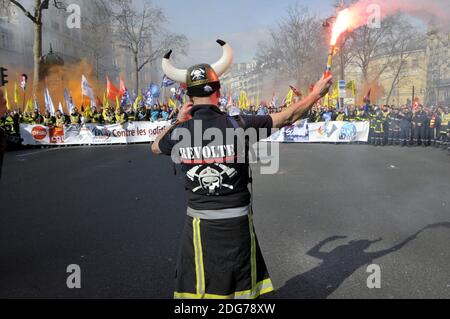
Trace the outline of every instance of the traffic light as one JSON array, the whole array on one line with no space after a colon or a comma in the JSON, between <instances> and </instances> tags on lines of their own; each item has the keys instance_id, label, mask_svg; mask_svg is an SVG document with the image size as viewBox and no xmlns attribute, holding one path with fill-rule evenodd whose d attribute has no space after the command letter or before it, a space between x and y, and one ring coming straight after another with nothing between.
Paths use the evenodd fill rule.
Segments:
<instances>
[{"instance_id":1,"label":"traffic light","mask_svg":"<svg viewBox=\"0 0 450 319\"><path fill-rule=\"evenodd\" d=\"M4 68L2 66L0 69L0 87L5 86L8 82L7 77L8 79L8 76L6 72L9 70Z\"/></svg>"}]
</instances>

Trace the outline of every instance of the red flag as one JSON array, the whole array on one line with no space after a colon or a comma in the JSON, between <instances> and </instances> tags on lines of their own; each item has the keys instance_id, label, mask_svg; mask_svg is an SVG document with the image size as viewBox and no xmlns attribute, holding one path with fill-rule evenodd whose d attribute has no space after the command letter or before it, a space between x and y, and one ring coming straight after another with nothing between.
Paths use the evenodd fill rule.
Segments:
<instances>
[{"instance_id":1,"label":"red flag","mask_svg":"<svg viewBox=\"0 0 450 319\"><path fill-rule=\"evenodd\" d=\"M120 94L119 89L116 87L114 85L110 80L108 76L107 77L107 96L109 100L116 100L116 99Z\"/></svg>"},{"instance_id":2,"label":"red flag","mask_svg":"<svg viewBox=\"0 0 450 319\"><path fill-rule=\"evenodd\" d=\"M121 99L124 94L125 94L126 90L125 82L122 76L120 78L120 90L119 95L120 93L120 97Z\"/></svg>"},{"instance_id":3,"label":"red flag","mask_svg":"<svg viewBox=\"0 0 450 319\"><path fill-rule=\"evenodd\" d=\"M366 96L365 96L363 101L365 102L363 103L370 104L371 102L371 91L372 89L370 88Z\"/></svg>"},{"instance_id":4,"label":"red flag","mask_svg":"<svg viewBox=\"0 0 450 319\"><path fill-rule=\"evenodd\" d=\"M290 88L293 92L296 97L301 97L302 95L302 93L294 87L293 86L289 86Z\"/></svg>"}]
</instances>

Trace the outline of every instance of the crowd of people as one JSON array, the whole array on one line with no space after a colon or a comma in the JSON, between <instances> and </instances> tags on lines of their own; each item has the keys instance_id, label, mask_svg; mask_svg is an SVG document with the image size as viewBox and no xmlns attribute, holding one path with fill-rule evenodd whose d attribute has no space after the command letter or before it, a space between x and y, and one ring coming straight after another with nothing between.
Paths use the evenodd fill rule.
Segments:
<instances>
[{"instance_id":1,"label":"crowd of people","mask_svg":"<svg viewBox=\"0 0 450 319\"><path fill-rule=\"evenodd\" d=\"M169 121L176 119L178 110L163 104L162 106L156 104L152 107L142 107L136 112L130 108L126 110L122 107L117 109L111 108L82 108L81 112L76 108L72 108L70 114L66 114L59 110L52 114L48 111L42 112L36 109L33 113L28 112L8 111L0 120L0 124L8 134L14 136L20 134L20 124L41 125L49 127L63 128L66 125L78 125L91 123L96 124L103 124L107 125L116 124L123 124L127 122L146 121L156 122L159 121Z\"/></svg>"},{"instance_id":2,"label":"crowd of people","mask_svg":"<svg viewBox=\"0 0 450 319\"><path fill-rule=\"evenodd\" d=\"M317 105L307 115L309 122L344 121L370 121L370 127L369 144L380 146L388 145L413 146L433 146L447 149L450 145L450 111L449 107L402 106L398 107L385 105L381 106L373 105L367 105L359 107L350 107L338 110L333 107L328 107ZM66 125L79 125L88 123L101 124L122 124L127 122L144 121L171 121L177 118L178 108L156 104L151 107L142 107L136 111L132 107L126 108L82 108L81 112L75 107L68 115L59 110L53 115L48 112L42 113L36 109L34 113L13 111L8 111L0 120L0 125L9 136L20 136L20 123L27 124L38 124L50 127L62 127ZM227 107L223 105L220 109L232 116L241 114L254 115L266 115L283 111L286 106L276 107L264 105L257 107L251 106L243 111L236 106Z\"/></svg>"},{"instance_id":3,"label":"crowd of people","mask_svg":"<svg viewBox=\"0 0 450 319\"><path fill-rule=\"evenodd\" d=\"M446 149L450 146L450 107L426 107L419 105L414 107L408 106L367 105L358 107L349 107L345 109L337 109L333 107L327 107L318 105L312 108L307 116L310 123L318 122L337 121L355 122L362 121L366 121L370 122L369 144L377 146L394 145L398 145L403 147L410 146L421 146L425 147L430 146L440 147ZM279 112L286 106L279 108L262 106L257 109L251 107L243 113L250 114L264 115Z\"/></svg>"}]
</instances>

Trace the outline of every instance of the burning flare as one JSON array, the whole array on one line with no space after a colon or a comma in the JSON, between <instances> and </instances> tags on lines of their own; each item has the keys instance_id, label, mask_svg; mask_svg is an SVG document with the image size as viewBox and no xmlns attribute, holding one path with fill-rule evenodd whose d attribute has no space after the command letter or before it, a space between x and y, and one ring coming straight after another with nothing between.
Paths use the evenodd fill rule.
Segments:
<instances>
[{"instance_id":1,"label":"burning flare","mask_svg":"<svg viewBox=\"0 0 450 319\"><path fill-rule=\"evenodd\" d=\"M339 12L337 19L333 26L331 42L330 43L330 52L328 56L327 63L327 67L324 76L324 78L331 76L333 57L336 52L336 47L337 41L340 35L346 31L351 27L351 20L352 22L350 10L347 8Z\"/></svg>"},{"instance_id":2,"label":"burning flare","mask_svg":"<svg viewBox=\"0 0 450 319\"><path fill-rule=\"evenodd\" d=\"M350 10L347 8L341 11L340 11L333 27L332 36L330 44L331 46L335 46L340 35L349 29L351 25L351 17Z\"/></svg>"}]
</instances>

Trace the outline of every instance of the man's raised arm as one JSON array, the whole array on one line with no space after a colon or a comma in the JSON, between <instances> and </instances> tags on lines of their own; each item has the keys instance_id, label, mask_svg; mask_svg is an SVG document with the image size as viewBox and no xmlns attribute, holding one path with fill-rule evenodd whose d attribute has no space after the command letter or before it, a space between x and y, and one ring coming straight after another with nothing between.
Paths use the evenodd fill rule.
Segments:
<instances>
[{"instance_id":1,"label":"man's raised arm","mask_svg":"<svg viewBox=\"0 0 450 319\"><path fill-rule=\"evenodd\" d=\"M318 100L327 94L332 84L332 75L331 77L320 79L316 84L313 91L304 99L295 103L288 108L282 112L275 114L271 115L273 122L273 128L281 128L292 124L303 118L303 117L313 106Z\"/></svg>"}]
</instances>

